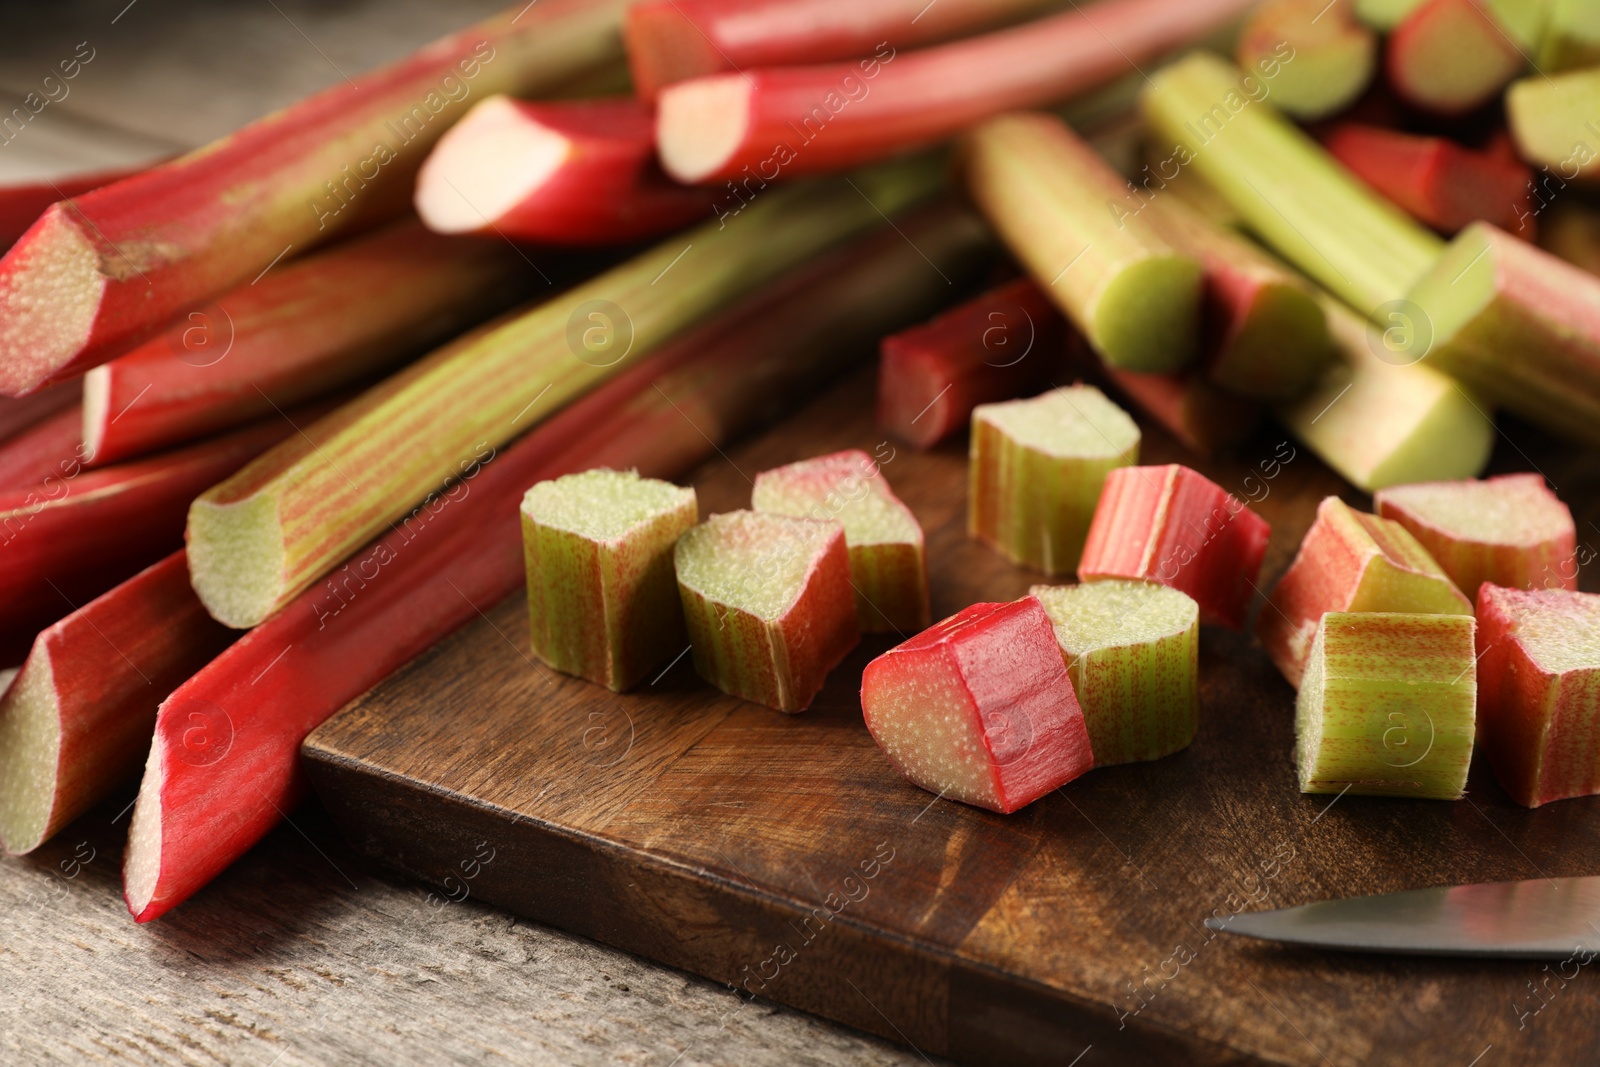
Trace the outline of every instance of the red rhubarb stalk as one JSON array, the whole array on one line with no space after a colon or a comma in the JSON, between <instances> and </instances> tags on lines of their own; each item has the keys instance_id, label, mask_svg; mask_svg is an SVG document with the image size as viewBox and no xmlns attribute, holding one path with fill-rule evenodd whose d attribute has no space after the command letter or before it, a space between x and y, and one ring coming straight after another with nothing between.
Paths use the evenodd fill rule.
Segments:
<instances>
[{"instance_id":1,"label":"red rhubarb stalk","mask_svg":"<svg viewBox=\"0 0 1600 1067\"><path fill-rule=\"evenodd\" d=\"M707 191L679 185L664 175L656 158L653 110L630 97L570 102L526 102L496 96L477 105L442 138L419 172L415 205L426 224L437 232L494 235L519 241L582 246L629 242L657 236L710 216L713 198Z\"/></svg>"},{"instance_id":2,"label":"red rhubarb stalk","mask_svg":"<svg viewBox=\"0 0 1600 1067\"><path fill-rule=\"evenodd\" d=\"M877 46L870 57L845 64L747 70L693 79L665 89L659 99L658 140L666 171L683 182L759 182L842 169L943 140L982 119L1001 112L1050 104L1096 87L1228 23L1252 5L1250 0L1108 0L1084 10L1079 8L1010 29L900 56L892 39Z\"/></svg>"},{"instance_id":3,"label":"red rhubarb stalk","mask_svg":"<svg viewBox=\"0 0 1600 1067\"><path fill-rule=\"evenodd\" d=\"M82 388L81 380L72 380L40 391L23 398L0 397L0 441L8 440L24 430L37 425L51 416L68 408L76 408L81 404Z\"/></svg>"},{"instance_id":4,"label":"red rhubarb stalk","mask_svg":"<svg viewBox=\"0 0 1600 1067\"><path fill-rule=\"evenodd\" d=\"M602 465L657 477L677 477L744 429L768 422L869 347L880 334L928 314L949 291L917 249L953 278L972 269L983 241L970 217L944 214L901 223L916 248L891 231L824 255L668 345L464 474L356 556L329 581L308 590L197 674L164 703L137 808L125 872L125 894L135 919L149 921L186 899L257 841L305 794L297 749L307 734L330 715L417 655L521 586L525 567L517 512L525 489L539 480ZM859 294L870 286L875 299L863 304Z\"/></svg>"},{"instance_id":5,"label":"red rhubarb stalk","mask_svg":"<svg viewBox=\"0 0 1600 1067\"><path fill-rule=\"evenodd\" d=\"M34 224L45 210L58 201L75 197L139 173L145 167L128 167L71 175L54 179L0 187L0 250L8 248Z\"/></svg>"},{"instance_id":6,"label":"red rhubarb stalk","mask_svg":"<svg viewBox=\"0 0 1600 1067\"><path fill-rule=\"evenodd\" d=\"M77 465L82 457L82 417L78 410L68 409L59 412L13 437L0 446L0 491L38 486L52 476L58 476Z\"/></svg>"},{"instance_id":7,"label":"red rhubarb stalk","mask_svg":"<svg viewBox=\"0 0 1600 1067\"><path fill-rule=\"evenodd\" d=\"M165 448L260 418L384 370L452 336L538 287L541 281L523 257L503 242L458 240L431 234L413 219L274 269L258 282L241 286L174 325L167 333L88 373L84 381L84 440L92 465L99 466Z\"/></svg>"},{"instance_id":8,"label":"red rhubarb stalk","mask_svg":"<svg viewBox=\"0 0 1600 1067\"><path fill-rule=\"evenodd\" d=\"M1106 367L1103 372L1111 387L1142 413L1159 424L1182 444L1200 454L1209 456L1224 452L1248 440L1259 425L1262 411L1258 402L1219 388L1207 380L1201 372L1191 370L1165 374L1132 372Z\"/></svg>"},{"instance_id":9,"label":"red rhubarb stalk","mask_svg":"<svg viewBox=\"0 0 1600 1067\"><path fill-rule=\"evenodd\" d=\"M15 683L0 700L0 840L8 853L27 853L138 772L148 748L160 700L225 648L235 635L211 619L190 588L181 549L67 616L38 635Z\"/></svg>"},{"instance_id":10,"label":"red rhubarb stalk","mask_svg":"<svg viewBox=\"0 0 1600 1067\"><path fill-rule=\"evenodd\" d=\"M51 208L0 263L0 392L16 395L104 362L162 329L172 318L261 273L286 254L302 252L354 226L399 214L409 197L418 165L438 136L464 113L469 95L542 92L616 54L622 0L546 0L532 9L521 4L355 81L347 80L184 157Z\"/></svg>"}]
</instances>

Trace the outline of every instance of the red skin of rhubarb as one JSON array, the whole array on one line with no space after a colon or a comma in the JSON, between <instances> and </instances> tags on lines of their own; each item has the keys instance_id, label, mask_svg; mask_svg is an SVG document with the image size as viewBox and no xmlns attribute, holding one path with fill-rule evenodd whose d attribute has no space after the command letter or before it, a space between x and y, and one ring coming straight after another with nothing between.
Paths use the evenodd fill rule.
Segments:
<instances>
[{"instance_id":1,"label":"red skin of rhubarb","mask_svg":"<svg viewBox=\"0 0 1600 1067\"><path fill-rule=\"evenodd\" d=\"M1579 614L1591 617L1599 596L1560 590L1519 591L1484 583L1477 598L1478 695L1478 741L1504 790L1518 803L1531 808L1557 800L1600 793L1600 655L1590 655L1589 665L1557 670L1542 664L1518 632L1529 616Z\"/></svg>"},{"instance_id":2,"label":"red skin of rhubarb","mask_svg":"<svg viewBox=\"0 0 1600 1067\"><path fill-rule=\"evenodd\" d=\"M189 585L186 557L182 549L86 604L39 634L22 671L37 658L48 657L61 716L54 802L45 831L45 839L139 771L148 750L159 701L228 646L236 633L211 619Z\"/></svg>"},{"instance_id":3,"label":"red skin of rhubarb","mask_svg":"<svg viewBox=\"0 0 1600 1067\"><path fill-rule=\"evenodd\" d=\"M295 431L286 418L278 417L186 448L117 466L85 472L77 455L37 487L0 491L0 661L17 662L38 630L181 546L188 507L193 498ZM298 410L289 416L299 421L306 416Z\"/></svg>"},{"instance_id":4,"label":"red skin of rhubarb","mask_svg":"<svg viewBox=\"0 0 1600 1067\"><path fill-rule=\"evenodd\" d=\"M942 141L984 118L1003 112L1048 105L1114 80L1139 64L1167 53L1229 23L1251 6L1254 0L1109 0L1085 12L1077 9L1002 31L905 54L896 54L893 40L874 47L871 58L840 64L752 69L683 82L662 92L657 135L669 172L683 181L712 182L735 179L745 184L841 170ZM748 87L747 119L730 153L705 173L677 173L673 166L673 138L699 133L700 120L689 120L696 129L676 128L669 116L672 98L716 78Z\"/></svg>"},{"instance_id":5,"label":"red skin of rhubarb","mask_svg":"<svg viewBox=\"0 0 1600 1067\"><path fill-rule=\"evenodd\" d=\"M7 441L23 431L37 425L67 408L77 409L81 403L82 385L80 379L56 385L22 398L0 397L0 441Z\"/></svg>"},{"instance_id":6,"label":"red skin of rhubarb","mask_svg":"<svg viewBox=\"0 0 1600 1067\"><path fill-rule=\"evenodd\" d=\"M1199 604L1201 621L1242 630L1270 535L1270 525L1235 497L1193 470L1176 464L1163 467L1133 467L1116 469L1108 475L1078 569L1079 579L1124 578L1154 581L1185 592Z\"/></svg>"},{"instance_id":7,"label":"red skin of rhubarb","mask_svg":"<svg viewBox=\"0 0 1600 1067\"><path fill-rule=\"evenodd\" d=\"M1480 0L1429 0L1413 10L1394 30L1388 39L1385 58L1388 82L1403 99L1420 108L1443 115L1461 115L1489 102L1522 71L1528 62L1510 36ZM1456 40L1467 34L1482 52L1470 75L1470 85L1440 86L1436 74L1450 64Z\"/></svg>"},{"instance_id":8,"label":"red skin of rhubarb","mask_svg":"<svg viewBox=\"0 0 1600 1067\"><path fill-rule=\"evenodd\" d=\"M0 188L0 250L7 249L25 233L48 207L61 200L75 197L136 174L145 168L141 166L121 168L71 175L53 180L4 186Z\"/></svg>"},{"instance_id":9,"label":"red skin of rhubarb","mask_svg":"<svg viewBox=\"0 0 1600 1067\"><path fill-rule=\"evenodd\" d=\"M931 792L942 792L949 785L933 782L887 737L885 705L896 691L915 687L923 676L954 675L965 702L961 709L925 704L929 721L951 713L973 718L996 800L980 804L1001 813L1015 812L1094 767L1086 724L1046 611L1032 594L1011 603L976 603L874 659L863 672L861 699L866 725L891 763L912 782Z\"/></svg>"},{"instance_id":10,"label":"red skin of rhubarb","mask_svg":"<svg viewBox=\"0 0 1600 1067\"><path fill-rule=\"evenodd\" d=\"M918 449L927 449L966 427L975 406L1030 395L1045 388L1058 370L1067 341L1068 326L1063 315L1030 278L1018 278L943 313L926 323L884 338L880 345L877 415L879 426Z\"/></svg>"},{"instance_id":11,"label":"red skin of rhubarb","mask_svg":"<svg viewBox=\"0 0 1600 1067\"><path fill-rule=\"evenodd\" d=\"M706 190L676 184L662 172L655 152L654 111L632 97L564 102L531 102L497 98L484 104L501 110L498 117L507 120L514 114L518 122L566 140L571 145L563 164L516 203L470 232L525 242L575 246L608 245L649 239L704 219L711 213L712 199ZM418 176L418 210L437 168L448 164L447 155L470 136L500 136L499 129L475 131L471 114L443 139ZM436 192L442 198L460 195L446 184Z\"/></svg>"},{"instance_id":12,"label":"red skin of rhubarb","mask_svg":"<svg viewBox=\"0 0 1600 1067\"><path fill-rule=\"evenodd\" d=\"M1217 388L1196 372L1188 371L1165 374L1133 372L1107 366L1103 373L1112 386L1144 414L1157 422L1182 443L1202 455L1214 455L1239 445L1253 434L1260 420L1262 407L1254 401Z\"/></svg>"},{"instance_id":13,"label":"red skin of rhubarb","mask_svg":"<svg viewBox=\"0 0 1600 1067\"><path fill-rule=\"evenodd\" d=\"M159 877L148 905L129 909L140 923L156 918L192 895L264 835L306 794L297 752L304 737L345 704L521 586L525 577L519 508L529 484L593 467L634 468L643 476L673 479L714 453L714 444L775 417L849 360L851 337L865 343L882 325L860 337L859 293L876 284L885 321L914 321L946 298L947 287L898 233L890 232L838 249L669 345L541 424L479 468L465 493L439 494L425 521L374 541L325 584L313 587L249 633L172 695L157 720L156 743L166 755L159 799L162 840ZM902 223L913 242L949 272L972 232L929 214ZM924 289L888 310L890 276L925 279ZM184 748L186 736L203 750L227 737L226 758L198 764L207 753ZM380 566L378 581L361 577Z\"/></svg>"},{"instance_id":14,"label":"red skin of rhubarb","mask_svg":"<svg viewBox=\"0 0 1600 1067\"><path fill-rule=\"evenodd\" d=\"M74 407L59 412L8 440L0 448L0 491L37 486L52 476L60 476L72 471L78 466L82 455L82 415Z\"/></svg>"},{"instance_id":15,"label":"red skin of rhubarb","mask_svg":"<svg viewBox=\"0 0 1600 1067\"><path fill-rule=\"evenodd\" d=\"M257 282L239 287L171 330L89 373L85 421L91 466L104 466L265 417L380 371L449 338L519 298L540 282L520 254L504 244L435 236L413 219L336 246L321 254L282 265Z\"/></svg>"},{"instance_id":16,"label":"red skin of rhubarb","mask_svg":"<svg viewBox=\"0 0 1600 1067\"><path fill-rule=\"evenodd\" d=\"M571 36L573 73L610 57L604 29L620 17L621 0L546 0L519 18L517 4L496 17L442 39L390 65L343 81L196 151L48 209L0 263L0 393L16 396L99 365L154 335L180 314L259 274L284 253L299 253L355 228L394 217L404 211L426 147L464 112L467 95L551 84L547 62L530 62L521 54L563 34ZM70 281L71 299L48 301L76 308L71 338L42 348L39 320L19 321L16 311L44 300L37 290L69 254L90 273ZM59 322L52 337L67 337Z\"/></svg>"},{"instance_id":17,"label":"red skin of rhubarb","mask_svg":"<svg viewBox=\"0 0 1600 1067\"><path fill-rule=\"evenodd\" d=\"M1529 190L1533 175L1529 167L1496 151L1474 151L1444 137L1427 137L1353 123L1342 123L1322 138L1328 151L1356 175L1425 224L1450 235L1481 218L1531 241L1537 237Z\"/></svg>"}]
</instances>

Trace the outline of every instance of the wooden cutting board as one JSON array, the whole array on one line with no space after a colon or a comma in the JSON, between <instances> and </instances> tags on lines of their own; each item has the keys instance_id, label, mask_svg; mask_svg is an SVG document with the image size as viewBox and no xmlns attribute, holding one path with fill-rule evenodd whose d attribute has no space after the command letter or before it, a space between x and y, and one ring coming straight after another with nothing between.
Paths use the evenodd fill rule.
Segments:
<instances>
[{"instance_id":1,"label":"wooden cutting board","mask_svg":"<svg viewBox=\"0 0 1600 1067\"><path fill-rule=\"evenodd\" d=\"M622 695L552 673L530 660L519 593L327 722L304 745L315 788L359 851L434 885L437 902L465 895L729 984L727 1022L748 1010L747 993L789 1004L961 1063L1092 1064L1547 1064L1600 1062L1600 975L1529 962L1430 961L1288 950L1210 933L1201 922L1214 914L1440 884L1600 873L1600 800L1588 798L1527 812L1508 801L1480 761L1460 802L1299 795L1291 763L1293 695L1251 637L1209 628L1201 639L1202 731L1189 750L1157 762L1097 770L1009 818L938 799L903 782L879 754L863 725L857 696L862 666L898 639L866 638L806 714L788 716L718 694L697 679L686 655L640 691ZM979 600L1013 599L1039 580L965 537L965 444L958 442L927 455L897 448L882 469L927 530L936 618ZM1281 573L1324 494L1370 503L1272 428L1227 461L1199 461L1147 426L1142 462L1189 462L1256 507L1274 526L1264 577ZM872 379L863 373L693 476L705 513L746 506L756 471L839 448L876 449L884 438L871 421ZM1600 543L1595 511L1600 463L1514 424L1496 449L1496 470L1541 468L1579 515L1580 542Z\"/></svg>"}]
</instances>

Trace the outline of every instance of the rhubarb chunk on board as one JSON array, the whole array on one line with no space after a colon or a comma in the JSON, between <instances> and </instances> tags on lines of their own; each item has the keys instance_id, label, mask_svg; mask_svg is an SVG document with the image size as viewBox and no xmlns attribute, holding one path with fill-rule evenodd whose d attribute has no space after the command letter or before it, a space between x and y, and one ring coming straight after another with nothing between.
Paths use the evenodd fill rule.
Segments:
<instances>
[{"instance_id":1,"label":"rhubarb chunk on board","mask_svg":"<svg viewBox=\"0 0 1600 1067\"><path fill-rule=\"evenodd\" d=\"M1473 747L1477 692L1473 617L1461 615L1331 612L1321 617L1296 703L1296 760L1302 793L1343 793L1459 800L1464 793Z\"/></svg>"},{"instance_id":2,"label":"rhubarb chunk on board","mask_svg":"<svg viewBox=\"0 0 1600 1067\"><path fill-rule=\"evenodd\" d=\"M1077 565L1108 472L1137 462L1140 432L1131 418L1092 386L1077 385L1054 390L1035 398L982 406L974 409L970 447L968 528L971 536L984 540L1010 559L1052 575L1070 574Z\"/></svg>"},{"instance_id":3,"label":"rhubarb chunk on board","mask_svg":"<svg viewBox=\"0 0 1600 1067\"><path fill-rule=\"evenodd\" d=\"M1479 739L1499 782L1515 801L1530 808L1561 799L1600 793L1600 596L1562 590L1521 591L1484 584L1478 594Z\"/></svg>"},{"instance_id":4,"label":"rhubarb chunk on board","mask_svg":"<svg viewBox=\"0 0 1600 1067\"><path fill-rule=\"evenodd\" d=\"M1300 687L1321 617L1326 613L1399 613L1472 615L1473 606L1417 540L1400 523L1357 511L1331 495L1324 499L1292 563L1274 589L1255 629L1267 652L1292 686Z\"/></svg>"},{"instance_id":5,"label":"rhubarb chunk on board","mask_svg":"<svg viewBox=\"0 0 1600 1067\"><path fill-rule=\"evenodd\" d=\"M715 515L682 535L674 549L677 581L697 673L725 692L790 713L805 710L822 687L826 676L859 640L844 529L840 523L745 511Z\"/></svg>"},{"instance_id":6,"label":"rhubarb chunk on board","mask_svg":"<svg viewBox=\"0 0 1600 1067\"><path fill-rule=\"evenodd\" d=\"M1485 582L1512 588L1577 589L1576 529L1570 510L1547 487L1542 475L1525 472L1486 479L1401 485L1382 490L1373 497L1377 514L1405 526L1462 591L1476 591Z\"/></svg>"},{"instance_id":7,"label":"rhubarb chunk on board","mask_svg":"<svg viewBox=\"0 0 1600 1067\"><path fill-rule=\"evenodd\" d=\"M1095 762L1084 718L1047 613L1036 597L1028 596L1011 603L976 603L874 659L863 673L861 700L866 725L885 756L914 785L947 798L1002 813L1014 812L1094 767Z\"/></svg>"},{"instance_id":8,"label":"rhubarb chunk on board","mask_svg":"<svg viewBox=\"0 0 1600 1067\"><path fill-rule=\"evenodd\" d=\"M1048 612L1086 723L1096 767L1156 759L1188 747L1198 730L1198 679L1199 607L1189 595L1165 586L1143 581L1108 580L1072 586L1034 586L1030 591Z\"/></svg>"},{"instance_id":9,"label":"rhubarb chunk on board","mask_svg":"<svg viewBox=\"0 0 1600 1067\"><path fill-rule=\"evenodd\" d=\"M1270 535L1270 525L1238 499L1190 468L1172 464L1158 467L1127 467L1109 473L1089 531L1077 575L1085 583L1107 578L1138 579L1160 583L1188 594L1198 603L1201 621L1242 630Z\"/></svg>"},{"instance_id":10,"label":"rhubarb chunk on board","mask_svg":"<svg viewBox=\"0 0 1600 1067\"><path fill-rule=\"evenodd\" d=\"M601 469L540 482L528 490L521 503L532 652L558 671L583 677L616 691L626 690L683 649L687 641L674 578L673 550L678 537L696 524L698 514L695 490L628 472Z\"/></svg>"},{"instance_id":11,"label":"rhubarb chunk on board","mask_svg":"<svg viewBox=\"0 0 1600 1067\"><path fill-rule=\"evenodd\" d=\"M923 530L910 510L897 498L872 457L859 450L846 450L762 472L756 476L751 503L754 511L838 522L843 525L856 600L858 624L861 632L914 632L928 627L931 617Z\"/></svg>"}]
</instances>

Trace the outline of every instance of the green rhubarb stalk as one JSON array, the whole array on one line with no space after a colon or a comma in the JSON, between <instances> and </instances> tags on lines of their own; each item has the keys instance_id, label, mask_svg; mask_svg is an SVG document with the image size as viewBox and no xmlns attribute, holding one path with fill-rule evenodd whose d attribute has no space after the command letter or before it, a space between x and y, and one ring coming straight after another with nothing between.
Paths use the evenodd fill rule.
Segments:
<instances>
[{"instance_id":1,"label":"green rhubarb stalk","mask_svg":"<svg viewBox=\"0 0 1600 1067\"><path fill-rule=\"evenodd\" d=\"M1125 181L1084 141L1053 116L1021 112L993 119L974 130L962 144L960 167L966 186L980 209L1033 276L1110 365L1137 371L1172 371L1190 362L1198 351L1201 265L1177 250L1151 220L1134 211L1115 212L1112 206L1130 197Z\"/></svg>"},{"instance_id":2,"label":"green rhubarb stalk","mask_svg":"<svg viewBox=\"0 0 1600 1067\"><path fill-rule=\"evenodd\" d=\"M1600 67L1591 67L1551 76L1534 75L1512 84L1506 95L1507 119L1520 156L1529 163L1549 169L1556 179L1564 182L1579 178L1590 180L1600 177Z\"/></svg>"},{"instance_id":3,"label":"green rhubarb stalk","mask_svg":"<svg viewBox=\"0 0 1600 1067\"><path fill-rule=\"evenodd\" d=\"M787 190L767 190L740 214L686 233L552 300L501 318L455 341L375 387L195 500L187 532L192 577L198 595L217 619L238 628L256 625L427 495L583 392L618 373L687 327L832 245L866 230L936 188L938 175L920 163Z\"/></svg>"},{"instance_id":4,"label":"green rhubarb stalk","mask_svg":"<svg viewBox=\"0 0 1600 1067\"><path fill-rule=\"evenodd\" d=\"M558 671L583 677L619 692L632 687L678 652L688 643L673 570L673 548L679 536L698 522L695 490L625 472L602 469L573 474L535 484L524 496L521 507L530 619L531 650L538 658Z\"/></svg>"},{"instance_id":5,"label":"green rhubarb stalk","mask_svg":"<svg viewBox=\"0 0 1600 1067\"><path fill-rule=\"evenodd\" d=\"M1240 32L1234 55L1244 70L1274 71L1272 98L1279 109L1303 120L1315 120L1342 110L1358 98L1370 82L1376 67L1377 41L1372 30L1358 21L1347 0L1264 0L1247 19ZM1274 64L1286 54L1293 58Z\"/></svg>"},{"instance_id":6,"label":"green rhubarb stalk","mask_svg":"<svg viewBox=\"0 0 1600 1067\"><path fill-rule=\"evenodd\" d=\"M1473 748L1477 691L1474 618L1462 615L1329 612L1320 620L1296 706L1296 758L1301 792L1459 799L1464 793Z\"/></svg>"},{"instance_id":7,"label":"green rhubarb stalk","mask_svg":"<svg viewBox=\"0 0 1600 1067\"><path fill-rule=\"evenodd\" d=\"M1168 154L1176 166L1190 167L1239 211L1249 227L1291 263L1354 306L1370 314L1387 302L1398 300L1439 259L1444 243L1347 171L1308 136L1277 112L1270 102L1271 82L1255 75L1244 76L1234 65L1208 53L1194 53L1154 74L1142 100L1142 110L1153 134L1169 144Z\"/></svg>"}]
</instances>

